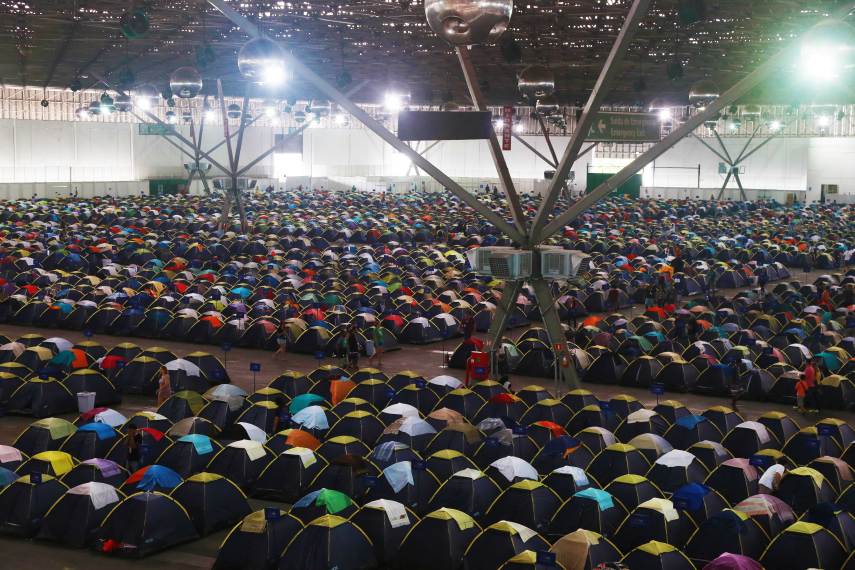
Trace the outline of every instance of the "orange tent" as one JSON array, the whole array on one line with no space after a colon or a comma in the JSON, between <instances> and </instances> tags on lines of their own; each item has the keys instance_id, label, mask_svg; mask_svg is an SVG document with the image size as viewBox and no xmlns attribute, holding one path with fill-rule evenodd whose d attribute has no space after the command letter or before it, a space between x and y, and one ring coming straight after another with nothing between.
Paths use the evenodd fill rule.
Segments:
<instances>
[{"instance_id":1,"label":"orange tent","mask_svg":"<svg viewBox=\"0 0 855 570\"><path fill-rule=\"evenodd\" d=\"M356 385L352 380L335 380L330 382L330 391L333 405L335 405L347 398L349 393Z\"/></svg>"},{"instance_id":2,"label":"orange tent","mask_svg":"<svg viewBox=\"0 0 855 570\"><path fill-rule=\"evenodd\" d=\"M298 429L290 429L285 443L293 447L302 447L310 449L314 451L321 445L321 442L308 432Z\"/></svg>"}]
</instances>

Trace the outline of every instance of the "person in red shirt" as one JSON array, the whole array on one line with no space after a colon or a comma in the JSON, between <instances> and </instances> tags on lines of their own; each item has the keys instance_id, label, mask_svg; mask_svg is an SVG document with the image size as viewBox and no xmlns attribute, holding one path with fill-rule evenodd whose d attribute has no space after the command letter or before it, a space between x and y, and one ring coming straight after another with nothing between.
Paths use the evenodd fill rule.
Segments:
<instances>
[{"instance_id":1,"label":"person in red shirt","mask_svg":"<svg viewBox=\"0 0 855 570\"><path fill-rule=\"evenodd\" d=\"M819 369L818 359L814 358L807 364L803 373L803 380L806 386L806 392L805 401L809 410L816 412L820 411Z\"/></svg>"},{"instance_id":2,"label":"person in red shirt","mask_svg":"<svg viewBox=\"0 0 855 570\"><path fill-rule=\"evenodd\" d=\"M803 372L803 378L808 388L814 388L816 381L816 369L812 360L807 363L807 364Z\"/></svg>"}]
</instances>

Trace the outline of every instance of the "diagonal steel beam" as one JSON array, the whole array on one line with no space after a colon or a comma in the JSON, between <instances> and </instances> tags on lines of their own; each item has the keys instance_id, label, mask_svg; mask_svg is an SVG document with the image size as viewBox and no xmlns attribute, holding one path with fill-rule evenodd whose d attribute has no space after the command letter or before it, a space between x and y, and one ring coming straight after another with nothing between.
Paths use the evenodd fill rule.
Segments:
<instances>
[{"instance_id":1,"label":"diagonal steel beam","mask_svg":"<svg viewBox=\"0 0 855 570\"><path fill-rule=\"evenodd\" d=\"M217 96L221 110L221 116L223 123L223 127L227 150L230 168L230 174L236 172L236 167L234 157L234 152L231 140L228 113L226 108L222 85L222 81L218 78L216 82L217 92Z\"/></svg>"},{"instance_id":2,"label":"diagonal steel beam","mask_svg":"<svg viewBox=\"0 0 855 570\"><path fill-rule=\"evenodd\" d=\"M579 153L576 160L577 160L595 148L599 143L600 142L593 142L587 147L579 152Z\"/></svg>"},{"instance_id":3,"label":"diagonal steel beam","mask_svg":"<svg viewBox=\"0 0 855 570\"><path fill-rule=\"evenodd\" d=\"M315 86L326 97L336 102L354 118L363 124L396 150L408 158L453 194L517 243L524 244L528 241L526 236L517 230L515 226L508 222L499 214L483 203L429 161L411 149L380 123L374 119L337 89L304 64L289 51L285 50L284 57L288 65ZM255 38L262 37L260 29L223 0L206 0L210 4L251 37Z\"/></svg>"},{"instance_id":4,"label":"diagonal steel beam","mask_svg":"<svg viewBox=\"0 0 855 570\"><path fill-rule=\"evenodd\" d=\"M537 113L537 119L541 128L542 133L545 139L554 163L558 165L559 161L553 145L546 125L541 115Z\"/></svg>"},{"instance_id":5,"label":"diagonal steel beam","mask_svg":"<svg viewBox=\"0 0 855 570\"><path fill-rule=\"evenodd\" d=\"M711 129L714 135L721 147L726 157L727 162L732 165L734 162L724 143L716 129Z\"/></svg>"},{"instance_id":6,"label":"diagonal steel beam","mask_svg":"<svg viewBox=\"0 0 855 570\"><path fill-rule=\"evenodd\" d=\"M171 136L173 136L189 147L194 148L193 143L177 131L173 126L166 123L150 111L146 110L143 112L146 117L158 124L172 129L173 133ZM108 88L113 90L120 95L128 95L124 91L111 83L103 77L93 72L92 75ZM199 150L200 155L207 159L216 167L225 173L230 171L212 157L206 152ZM134 112L130 113L142 122L147 122Z\"/></svg>"},{"instance_id":7,"label":"diagonal steel beam","mask_svg":"<svg viewBox=\"0 0 855 570\"><path fill-rule=\"evenodd\" d=\"M557 163L553 162L520 136L513 133L512 137L516 140L522 144L542 160L548 164L553 169L557 167Z\"/></svg>"},{"instance_id":8,"label":"diagonal steel beam","mask_svg":"<svg viewBox=\"0 0 855 570\"><path fill-rule=\"evenodd\" d=\"M239 169L241 151L243 146L243 140L245 129L247 125L246 114L246 110L248 109L249 99L249 91L247 87L241 108L241 116L237 142L235 152L235 169Z\"/></svg>"},{"instance_id":9,"label":"diagonal steel beam","mask_svg":"<svg viewBox=\"0 0 855 570\"><path fill-rule=\"evenodd\" d=\"M724 156L724 155L714 148L701 137L694 133L691 134L703 145L718 157L724 162L731 164L730 158Z\"/></svg>"},{"instance_id":10,"label":"diagonal steel beam","mask_svg":"<svg viewBox=\"0 0 855 570\"><path fill-rule=\"evenodd\" d=\"M738 170L734 172L734 178L740 191L740 195L742 200L747 202L747 196L741 182L741 180L739 176Z\"/></svg>"},{"instance_id":11,"label":"diagonal steel beam","mask_svg":"<svg viewBox=\"0 0 855 570\"><path fill-rule=\"evenodd\" d=\"M226 139L223 139L207 151L209 154L214 152L226 143ZM247 122L245 126L249 128L251 126L265 115L262 114L258 115ZM230 136L231 139L238 134L233 132Z\"/></svg>"},{"instance_id":12,"label":"diagonal steel beam","mask_svg":"<svg viewBox=\"0 0 855 570\"><path fill-rule=\"evenodd\" d=\"M257 164L276 152L279 146L301 134L309 127L310 123L306 122L297 129L288 134L284 137L279 145L275 145L255 158L237 172L237 177L241 176Z\"/></svg>"},{"instance_id":13,"label":"diagonal steel beam","mask_svg":"<svg viewBox=\"0 0 855 570\"><path fill-rule=\"evenodd\" d=\"M493 315L492 321L487 334L488 338L488 350L490 354L491 368L491 376L496 378L496 360L497 352L501 346L502 339L507 328L511 314L522 286L522 282L515 280L509 280L504 283L501 297L496 304L496 309Z\"/></svg>"},{"instance_id":14,"label":"diagonal steel beam","mask_svg":"<svg viewBox=\"0 0 855 570\"><path fill-rule=\"evenodd\" d=\"M46 89L52 80L59 65L67 53L69 46L73 40L79 28L80 20L74 20L68 28L66 34L62 43L56 52L42 87Z\"/></svg>"},{"instance_id":15,"label":"diagonal steel beam","mask_svg":"<svg viewBox=\"0 0 855 570\"><path fill-rule=\"evenodd\" d=\"M568 223L576 218L602 198L617 188L632 176L672 147L683 138L691 133L705 121L711 119L727 106L733 103L762 82L769 79L787 64L793 53L799 48L795 45L790 45L773 56L730 88L703 111L688 119L685 123L592 191L579 201L549 223L539 237L539 242L559 231ZM855 2L849 2L832 16L832 19L844 20L855 8Z\"/></svg>"},{"instance_id":16,"label":"diagonal steel beam","mask_svg":"<svg viewBox=\"0 0 855 570\"><path fill-rule=\"evenodd\" d=\"M738 82L702 111L689 118L686 122L666 137L646 151L617 173L609 178L564 212L551 221L544 229L541 235L541 240L559 231L568 223L576 218L602 198L614 190L647 165L660 156L693 131L761 83L773 77L786 62L795 48L792 46L773 56L763 64Z\"/></svg>"},{"instance_id":17,"label":"diagonal steel beam","mask_svg":"<svg viewBox=\"0 0 855 570\"><path fill-rule=\"evenodd\" d=\"M195 161L198 160L198 156L197 156L186 149L166 135L158 135L163 139L184 154ZM145 119L132 110L128 112L130 114L142 123L146 123ZM216 166L226 174L229 172L218 164ZM182 141L189 146L193 148L193 144L189 141Z\"/></svg>"},{"instance_id":18,"label":"diagonal steel beam","mask_svg":"<svg viewBox=\"0 0 855 570\"><path fill-rule=\"evenodd\" d=\"M717 200L721 200L723 196L725 190L733 174L732 167L731 165L728 169L727 175L719 192L716 198Z\"/></svg>"},{"instance_id":19,"label":"diagonal steel beam","mask_svg":"<svg viewBox=\"0 0 855 570\"><path fill-rule=\"evenodd\" d=\"M739 164L747 160L751 156L767 144L776 138L777 138L777 135L773 134L766 139L760 143L753 149L746 154L745 154L738 159L737 164Z\"/></svg>"},{"instance_id":20,"label":"diagonal steel beam","mask_svg":"<svg viewBox=\"0 0 855 570\"><path fill-rule=\"evenodd\" d=\"M527 221L512 179L494 128L491 126L488 141L489 148L515 224L521 234L527 234ZM468 48L464 46L457 46L456 51L471 98L477 110L482 111L488 110L480 87L478 83L475 70L468 52Z\"/></svg>"},{"instance_id":21,"label":"diagonal steel beam","mask_svg":"<svg viewBox=\"0 0 855 570\"><path fill-rule=\"evenodd\" d=\"M259 155L248 164L239 170L238 170L237 174L238 178L248 171L257 164L265 159L272 154L283 144L305 131L310 126L310 122L306 122L299 128L285 136L279 145L274 145L266 151ZM359 91L367 82L363 81L347 92L348 97L349 96Z\"/></svg>"},{"instance_id":22,"label":"diagonal steel beam","mask_svg":"<svg viewBox=\"0 0 855 570\"><path fill-rule=\"evenodd\" d=\"M628 12L618 36L613 45L575 128L570 141L566 147L551 183L538 210L531 228L531 236L534 244L546 238L543 231L570 170L587 135L606 94L610 89L619 72L620 65L650 4L650 0L634 0Z\"/></svg>"},{"instance_id":23,"label":"diagonal steel beam","mask_svg":"<svg viewBox=\"0 0 855 570\"><path fill-rule=\"evenodd\" d=\"M743 156L755 138L762 126L762 123L758 122L758 123L737 157L734 162L734 166L735 165L739 164Z\"/></svg>"}]
</instances>

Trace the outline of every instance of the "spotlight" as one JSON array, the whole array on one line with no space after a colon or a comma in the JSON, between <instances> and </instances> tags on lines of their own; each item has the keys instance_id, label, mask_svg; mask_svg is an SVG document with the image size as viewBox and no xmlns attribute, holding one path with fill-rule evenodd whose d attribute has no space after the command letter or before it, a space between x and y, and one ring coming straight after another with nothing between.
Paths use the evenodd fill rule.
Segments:
<instances>
[{"instance_id":1,"label":"spotlight","mask_svg":"<svg viewBox=\"0 0 855 570\"><path fill-rule=\"evenodd\" d=\"M77 109L76 114L79 119L86 119L89 117L89 113L88 108L84 107L82 107Z\"/></svg>"},{"instance_id":2,"label":"spotlight","mask_svg":"<svg viewBox=\"0 0 855 570\"><path fill-rule=\"evenodd\" d=\"M392 92L387 92L384 97L384 105L387 110L394 113L400 111L404 105L404 98L401 94Z\"/></svg>"},{"instance_id":3,"label":"spotlight","mask_svg":"<svg viewBox=\"0 0 855 570\"><path fill-rule=\"evenodd\" d=\"M502 119L498 119L494 121L494 129L496 130L500 130L504 127L504 123Z\"/></svg>"},{"instance_id":4,"label":"spotlight","mask_svg":"<svg viewBox=\"0 0 855 570\"><path fill-rule=\"evenodd\" d=\"M516 123L512 128L513 132L517 133L518 134L523 132L524 128L522 124L523 123Z\"/></svg>"},{"instance_id":5,"label":"spotlight","mask_svg":"<svg viewBox=\"0 0 855 570\"><path fill-rule=\"evenodd\" d=\"M134 95L134 104L140 109L144 111L149 111L155 106L158 100L159 96L158 90L152 84L144 84L135 90Z\"/></svg>"},{"instance_id":6,"label":"spotlight","mask_svg":"<svg viewBox=\"0 0 855 570\"><path fill-rule=\"evenodd\" d=\"M343 113L340 113L335 115L334 120L335 125L340 126L345 126L347 122L347 118L346 117Z\"/></svg>"},{"instance_id":7,"label":"spotlight","mask_svg":"<svg viewBox=\"0 0 855 570\"><path fill-rule=\"evenodd\" d=\"M658 115L659 121L663 123L669 122L672 118L672 113L670 108L664 108L659 110Z\"/></svg>"},{"instance_id":8,"label":"spotlight","mask_svg":"<svg viewBox=\"0 0 855 570\"><path fill-rule=\"evenodd\" d=\"M782 126L780 121L776 120L774 120L770 122L769 126L769 130L772 132L776 132L781 129Z\"/></svg>"},{"instance_id":9,"label":"spotlight","mask_svg":"<svg viewBox=\"0 0 855 570\"><path fill-rule=\"evenodd\" d=\"M286 76L284 62L270 62L263 67L260 84L267 86L278 86L284 83Z\"/></svg>"},{"instance_id":10,"label":"spotlight","mask_svg":"<svg viewBox=\"0 0 855 570\"><path fill-rule=\"evenodd\" d=\"M734 131L739 129L739 125L735 122L731 122L727 125L729 129Z\"/></svg>"},{"instance_id":11,"label":"spotlight","mask_svg":"<svg viewBox=\"0 0 855 570\"><path fill-rule=\"evenodd\" d=\"M175 112L170 110L166 112L166 122L169 124L177 124L178 120L177 116Z\"/></svg>"},{"instance_id":12,"label":"spotlight","mask_svg":"<svg viewBox=\"0 0 855 570\"><path fill-rule=\"evenodd\" d=\"M855 53L855 40L852 28L847 23L836 21L826 21L816 26L804 36L801 44L798 63L799 70L804 79L831 82L838 80L846 70L852 67Z\"/></svg>"},{"instance_id":13,"label":"spotlight","mask_svg":"<svg viewBox=\"0 0 855 570\"><path fill-rule=\"evenodd\" d=\"M275 101L265 101L264 106L264 112L266 117L271 119L276 117L278 114L278 110Z\"/></svg>"},{"instance_id":14,"label":"spotlight","mask_svg":"<svg viewBox=\"0 0 855 570\"><path fill-rule=\"evenodd\" d=\"M204 120L208 122L214 122L216 119L216 112L212 109L208 109L204 111Z\"/></svg>"},{"instance_id":15,"label":"spotlight","mask_svg":"<svg viewBox=\"0 0 855 570\"><path fill-rule=\"evenodd\" d=\"M824 128L830 126L831 122L831 118L830 117L825 115L822 115L817 118L817 125L820 127Z\"/></svg>"}]
</instances>

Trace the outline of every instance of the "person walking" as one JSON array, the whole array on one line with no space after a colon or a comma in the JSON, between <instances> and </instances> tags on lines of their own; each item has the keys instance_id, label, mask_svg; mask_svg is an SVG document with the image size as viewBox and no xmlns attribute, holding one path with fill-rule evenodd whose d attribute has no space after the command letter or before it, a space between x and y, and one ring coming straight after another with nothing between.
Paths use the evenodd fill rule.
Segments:
<instances>
[{"instance_id":1,"label":"person walking","mask_svg":"<svg viewBox=\"0 0 855 570\"><path fill-rule=\"evenodd\" d=\"M606 306L607 312L617 312L619 308L619 297L620 290L614 287L611 287L608 292L606 302Z\"/></svg>"},{"instance_id":2,"label":"person walking","mask_svg":"<svg viewBox=\"0 0 855 570\"><path fill-rule=\"evenodd\" d=\"M808 388L807 382L802 378L796 383L795 388L796 406L793 408L797 410L801 413L805 413L807 411L805 407L805 399L807 394Z\"/></svg>"},{"instance_id":3,"label":"person walking","mask_svg":"<svg viewBox=\"0 0 855 570\"><path fill-rule=\"evenodd\" d=\"M346 344L348 367L351 371L356 371L359 367L359 344L355 326L350 326L346 334Z\"/></svg>"},{"instance_id":4,"label":"person walking","mask_svg":"<svg viewBox=\"0 0 855 570\"><path fill-rule=\"evenodd\" d=\"M141 465L141 456L142 436L137 427L131 424L128 428L127 434L125 435L126 455L127 459L126 466L130 473L132 474L139 470Z\"/></svg>"},{"instance_id":5,"label":"person walking","mask_svg":"<svg viewBox=\"0 0 855 570\"><path fill-rule=\"evenodd\" d=\"M571 330L575 331L578 327L578 323L577 319L579 314L584 307L580 301L573 295L570 295L567 300L568 320L572 326Z\"/></svg>"},{"instance_id":6,"label":"person walking","mask_svg":"<svg viewBox=\"0 0 855 570\"><path fill-rule=\"evenodd\" d=\"M168 371L164 365L160 369L160 375L157 393L157 404L158 408L172 396L173 392Z\"/></svg>"},{"instance_id":7,"label":"person walking","mask_svg":"<svg viewBox=\"0 0 855 570\"><path fill-rule=\"evenodd\" d=\"M366 353L369 359L368 361L370 367L374 367L374 360L377 359L377 366L382 369L383 337L382 327L376 322L368 329L368 339L366 343Z\"/></svg>"},{"instance_id":8,"label":"person walking","mask_svg":"<svg viewBox=\"0 0 855 570\"><path fill-rule=\"evenodd\" d=\"M273 356L275 360L284 360L287 354L287 350L290 340L288 334L288 323L283 320L280 326L277 337L277 349Z\"/></svg>"},{"instance_id":9,"label":"person walking","mask_svg":"<svg viewBox=\"0 0 855 570\"><path fill-rule=\"evenodd\" d=\"M464 342L468 340L473 336L475 329L475 320L471 315L467 315L464 319L462 324L463 326L463 330Z\"/></svg>"},{"instance_id":10,"label":"person walking","mask_svg":"<svg viewBox=\"0 0 855 570\"><path fill-rule=\"evenodd\" d=\"M511 385L509 378L509 373L510 369L509 364L509 359L506 344L501 343L497 352L497 369L500 384L502 384L504 388L510 391Z\"/></svg>"}]
</instances>

